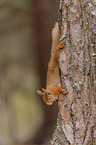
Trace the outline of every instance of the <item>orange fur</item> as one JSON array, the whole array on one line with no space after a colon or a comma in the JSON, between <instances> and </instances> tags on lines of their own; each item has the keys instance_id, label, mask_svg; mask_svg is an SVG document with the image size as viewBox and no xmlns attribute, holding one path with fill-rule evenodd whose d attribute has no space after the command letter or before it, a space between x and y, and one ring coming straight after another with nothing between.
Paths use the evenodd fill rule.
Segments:
<instances>
[{"instance_id":1,"label":"orange fur","mask_svg":"<svg viewBox=\"0 0 96 145\"><path fill-rule=\"evenodd\" d=\"M65 94L68 92L64 90L59 86L60 83L59 70L58 57L59 53L59 49L63 48L65 45L65 41L64 41L60 43L59 39L60 37L58 23L56 23L55 26L52 31L52 45L51 56L48 66L47 76L46 85L46 90L42 88L43 92L42 92L38 90L37 91L38 94L42 96L44 101L47 105L51 105L56 99L56 98L59 94L60 91L61 93Z\"/></svg>"}]
</instances>

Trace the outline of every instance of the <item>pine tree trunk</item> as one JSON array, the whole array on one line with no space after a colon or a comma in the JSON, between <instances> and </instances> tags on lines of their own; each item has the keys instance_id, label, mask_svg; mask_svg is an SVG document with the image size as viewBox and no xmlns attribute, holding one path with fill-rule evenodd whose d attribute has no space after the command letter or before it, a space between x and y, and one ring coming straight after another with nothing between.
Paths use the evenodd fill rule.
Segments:
<instances>
[{"instance_id":1,"label":"pine tree trunk","mask_svg":"<svg viewBox=\"0 0 96 145\"><path fill-rule=\"evenodd\" d=\"M58 102L59 110L56 129L53 135L53 138L51 142L52 145L87 145L95 145L96 143L96 105L96 51L96 42L95 44L96 38L95 26L96 20L96 13L95 0L60 0L60 3L58 15L58 20L60 29L61 41L65 38L66 40L66 47L62 50L60 50L59 63L61 75L61 82L62 88L67 89L68 91L68 95L64 95L60 94Z\"/></svg>"}]
</instances>

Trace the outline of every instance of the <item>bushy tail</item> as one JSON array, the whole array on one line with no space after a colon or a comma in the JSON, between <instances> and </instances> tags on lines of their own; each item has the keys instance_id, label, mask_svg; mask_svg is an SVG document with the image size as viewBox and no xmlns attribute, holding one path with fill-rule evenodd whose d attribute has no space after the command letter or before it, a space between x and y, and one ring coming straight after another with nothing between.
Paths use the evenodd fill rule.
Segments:
<instances>
[{"instance_id":1,"label":"bushy tail","mask_svg":"<svg viewBox=\"0 0 96 145\"><path fill-rule=\"evenodd\" d=\"M59 38L60 40L60 36L59 29L57 21L52 31L52 44L51 55L53 50L54 52L54 48L55 50L56 48L60 42Z\"/></svg>"}]
</instances>

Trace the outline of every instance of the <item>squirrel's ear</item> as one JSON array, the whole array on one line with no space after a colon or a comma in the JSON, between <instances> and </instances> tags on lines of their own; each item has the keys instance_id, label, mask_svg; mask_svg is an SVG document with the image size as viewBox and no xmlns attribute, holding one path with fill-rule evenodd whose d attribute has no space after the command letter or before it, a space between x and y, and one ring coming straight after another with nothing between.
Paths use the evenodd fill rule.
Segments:
<instances>
[{"instance_id":1,"label":"squirrel's ear","mask_svg":"<svg viewBox=\"0 0 96 145\"><path fill-rule=\"evenodd\" d=\"M47 90L43 88L42 87L43 93L44 91L47 95Z\"/></svg>"},{"instance_id":2,"label":"squirrel's ear","mask_svg":"<svg viewBox=\"0 0 96 145\"><path fill-rule=\"evenodd\" d=\"M42 89L45 93L46 90L43 88Z\"/></svg>"},{"instance_id":3,"label":"squirrel's ear","mask_svg":"<svg viewBox=\"0 0 96 145\"><path fill-rule=\"evenodd\" d=\"M37 93L42 96L44 95L44 93L38 90L37 89Z\"/></svg>"}]
</instances>

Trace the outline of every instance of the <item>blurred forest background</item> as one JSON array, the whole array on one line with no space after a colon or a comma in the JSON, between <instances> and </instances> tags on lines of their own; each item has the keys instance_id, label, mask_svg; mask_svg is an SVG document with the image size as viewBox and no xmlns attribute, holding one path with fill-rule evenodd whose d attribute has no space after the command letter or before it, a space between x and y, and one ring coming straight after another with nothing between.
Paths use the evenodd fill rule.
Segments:
<instances>
[{"instance_id":1,"label":"blurred forest background","mask_svg":"<svg viewBox=\"0 0 96 145\"><path fill-rule=\"evenodd\" d=\"M36 90L42 88L40 87L45 87L47 66L49 60L51 47L51 34L52 28L57 19L57 14L59 2L60 1L52 0L0 0L0 145L21 145L26 144L24 145L33 144L49 144L49 141L55 128L57 113L57 104L55 103L50 107L45 104L44 103L41 97L37 95Z\"/></svg>"}]
</instances>

